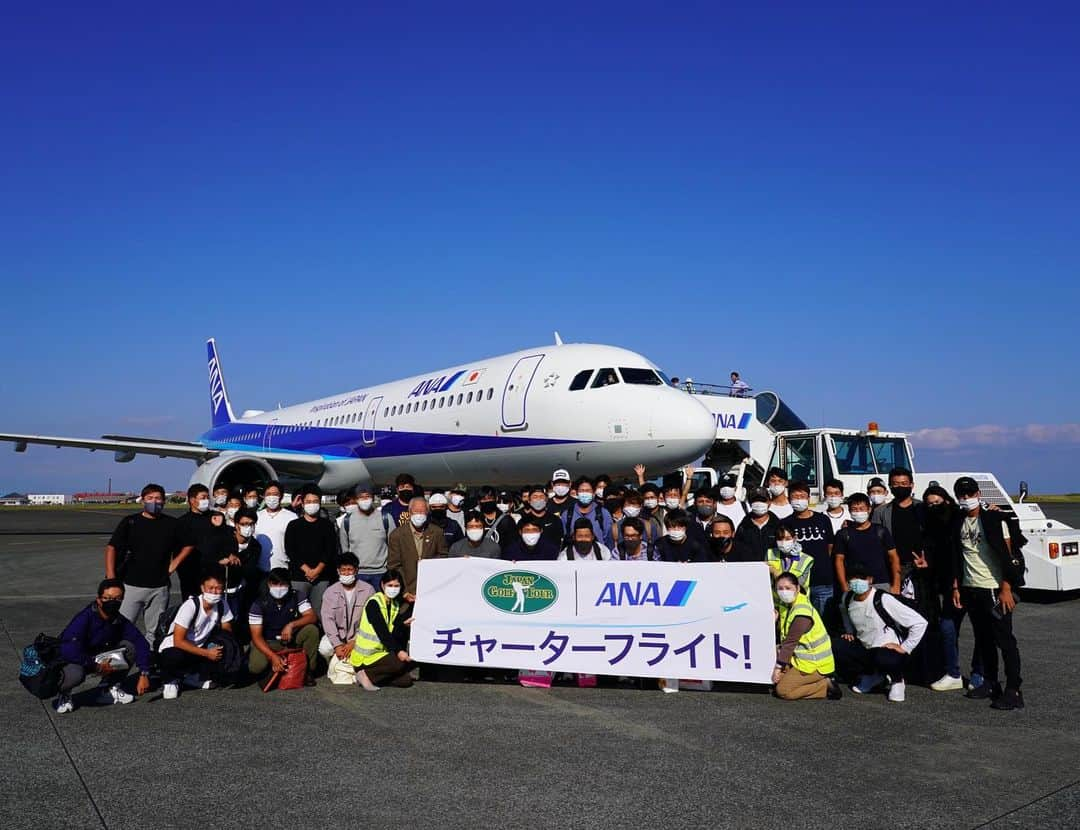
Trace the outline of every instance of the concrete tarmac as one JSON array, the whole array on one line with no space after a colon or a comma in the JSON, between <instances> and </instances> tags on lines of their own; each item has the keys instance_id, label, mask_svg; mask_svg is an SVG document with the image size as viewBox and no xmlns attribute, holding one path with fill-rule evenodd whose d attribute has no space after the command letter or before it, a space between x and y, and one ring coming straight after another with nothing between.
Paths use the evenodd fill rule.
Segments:
<instances>
[{"instance_id":1,"label":"concrete tarmac","mask_svg":"<svg viewBox=\"0 0 1080 830\"><path fill-rule=\"evenodd\" d=\"M18 651L40 631L56 634L95 591L107 534L123 514L112 511L1 511L0 519L0 708L2 724L0 823L1 828L188 828L202 824L242 828L327 826L550 827L771 827L1074 828L1080 820L1080 740L1071 706L1080 696L1080 604L1076 600L1023 602L1015 620L1023 659L1027 710L1004 714L960 695L910 687L906 704L889 704L881 694L832 702L783 703L758 690L673 694L622 688L532 690L501 684L418 683L412 688L367 694L320 680L316 688L264 695L257 687L185 694L166 702L157 689L129 706L96 707L86 704L62 717L26 693L17 681ZM964 625L961 650L970 655L970 627Z\"/></svg>"}]
</instances>

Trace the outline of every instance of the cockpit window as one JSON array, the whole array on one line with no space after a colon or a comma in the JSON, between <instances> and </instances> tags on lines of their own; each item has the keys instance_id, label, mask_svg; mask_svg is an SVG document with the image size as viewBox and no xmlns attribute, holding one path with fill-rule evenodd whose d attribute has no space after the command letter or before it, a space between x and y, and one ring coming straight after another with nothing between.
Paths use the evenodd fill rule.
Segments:
<instances>
[{"instance_id":1,"label":"cockpit window","mask_svg":"<svg viewBox=\"0 0 1080 830\"><path fill-rule=\"evenodd\" d=\"M663 382L652 369L619 367L619 372L624 383L635 385L662 385Z\"/></svg>"},{"instance_id":2,"label":"cockpit window","mask_svg":"<svg viewBox=\"0 0 1080 830\"><path fill-rule=\"evenodd\" d=\"M613 368L603 368L598 371L597 375L592 384L591 388L599 388L619 383L618 376Z\"/></svg>"},{"instance_id":3,"label":"cockpit window","mask_svg":"<svg viewBox=\"0 0 1080 830\"><path fill-rule=\"evenodd\" d=\"M587 387L589 379L593 372L592 368L580 372L574 377L569 387L569 391L576 391L584 389Z\"/></svg>"}]
</instances>

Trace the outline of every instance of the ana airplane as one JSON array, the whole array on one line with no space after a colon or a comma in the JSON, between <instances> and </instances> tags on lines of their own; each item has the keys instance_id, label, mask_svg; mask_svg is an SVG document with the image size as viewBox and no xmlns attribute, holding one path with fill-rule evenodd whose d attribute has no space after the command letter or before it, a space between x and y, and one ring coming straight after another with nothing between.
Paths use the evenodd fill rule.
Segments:
<instances>
[{"instance_id":1,"label":"ana airplane","mask_svg":"<svg viewBox=\"0 0 1080 830\"><path fill-rule=\"evenodd\" d=\"M96 439L0 433L0 440L13 442L18 453L31 444L113 451L118 462L131 461L137 454L190 459L198 464L191 483L236 485L276 479L291 483L314 481L331 493L360 483L386 484L401 472L409 472L425 485L481 484L516 485L547 481L556 468L566 468L573 474L628 473L639 462L653 473L667 472L702 457L717 436L713 416L695 397L671 386L657 366L635 352L603 345L563 344L556 335L556 345L517 352L270 411L245 411L238 419L233 412L214 338L206 342L212 425L195 443L111 435Z\"/></svg>"}]
</instances>

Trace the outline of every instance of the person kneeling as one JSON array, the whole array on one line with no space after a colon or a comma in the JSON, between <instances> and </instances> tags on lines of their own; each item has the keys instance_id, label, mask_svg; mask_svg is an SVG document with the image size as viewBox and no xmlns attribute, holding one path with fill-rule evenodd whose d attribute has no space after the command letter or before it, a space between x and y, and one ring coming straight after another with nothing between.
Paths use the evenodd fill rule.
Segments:
<instances>
[{"instance_id":1,"label":"person kneeling","mask_svg":"<svg viewBox=\"0 0 1080 830\"><path fill-rule=\"evenodd\" d=\"M248 665L251 675L258 677L269 669L276 673L285 671L285 663L277 653L294 645L303 649L307 662L307 671L304 682L305 686L315 686L314 672L318 655L319 631L315 624L316 616L309 601L301 598L291 586L289 570L275 567L270 572L257 600L252 604L248 619L251 636L251 646Z\"/></svg>"},{"instance_id":2,"label":"person kneeling","mask_svg":"<svg viewBox=\"0 0 1080 830\"><path fill-rule=\"evenodd\" d=\"M162 693L165 699L176 699L181 684L194 689L210 689L224 680L223 665L225 646L219 641L231 635L233 615L228 602L224 602L226 583L224 568L215 564L207 570L200 583L200 595L186 598L179 608L159 649L159 664L166 679Z\"/></svg>"},{"instance_id":3,"label":"person kneeling","mask_svg":"<svg viewBox=\"0 0 1080 830\"><path fill-rule=\"evenodd\" d=\"M413 666L406 648L407 634L405 627L411 622L411 618L403 619L402 606L399 599L402 587L402 577L398 571L390 570L382 577L380 590L367 602L354 641L351 662L356 669L357 683L369 691L376 691L383 682L398 687L410 687L413 681L409 673Z\"/></svg>"},{"instance_id":4,"label":"person kneeling","mask_svg":"<svg viewBox=\"0 0 1080 830\"><path fill-rule=\"evenodd\" d=\"M128 704L135 699L119 685L126 676L127 668L119 668L119 651L128 667L134 660L140 671L136 691L140 696L149 690L150 648L144 636L120 611L125 591L120 579L105 579L98 586L97 599L78 613L60 635L60 655L64 662L58 696L52 705L58 714L67 714L76 708L70 693L85 680L87 674L98 673L101 678L99 694L101 701L107 704Z\"/></svg>"},{"instance_id":5,"label":"person kneeling","mask_svg":"<svg viewBox=\"0 0 1080 830\"><path fill-rule=\"evenodd\" d=\"M777 698L787 700L810 699L839 699L843 696L840 687L831 676L835 669L830 638L818 613L809 600L799 589L799 578L790 572L783 572L776 580L776 592L779 598L778 623L780 642L777 653L777 660L772 677Z\"/></svg>"}]
</instances>

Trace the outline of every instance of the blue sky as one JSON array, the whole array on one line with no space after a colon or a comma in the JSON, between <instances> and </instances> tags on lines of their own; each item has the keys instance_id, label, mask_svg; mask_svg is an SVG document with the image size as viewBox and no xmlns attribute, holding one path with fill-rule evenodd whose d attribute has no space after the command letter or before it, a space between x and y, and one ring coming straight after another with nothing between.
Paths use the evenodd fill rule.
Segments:
<instances>
[{"instance_id":1,"label":"blue sky","mask_svg":"<svg viewBox=\"0 0 1080 830\"><path fill-rule=\"evenodd\" d=\"M169 14L133 4L8 10L0 59L6 89L0 234L2 430L84 436L116 432L192 438L208 426L203 339L217 336L235 406L266 408L546 342L557 328L566 340L616 343L642 352L674 374L719 382L735 367L757 388L775 388L810 422L917 430L921 469L992 469L1008 484L1025 476L1037 491L1080 490L1080 420L1072 331L1080 293L1080 167L1077 163L1080 13L1064 4L837 5L607 4L343 4L315 13L288 3L193 5ZM25 456L0 451L0 489L59 490L138 485L149 477L182 486L192 470L184 461L114 464L108 455L31 448Z\"/></svg>"}]
</instances>

